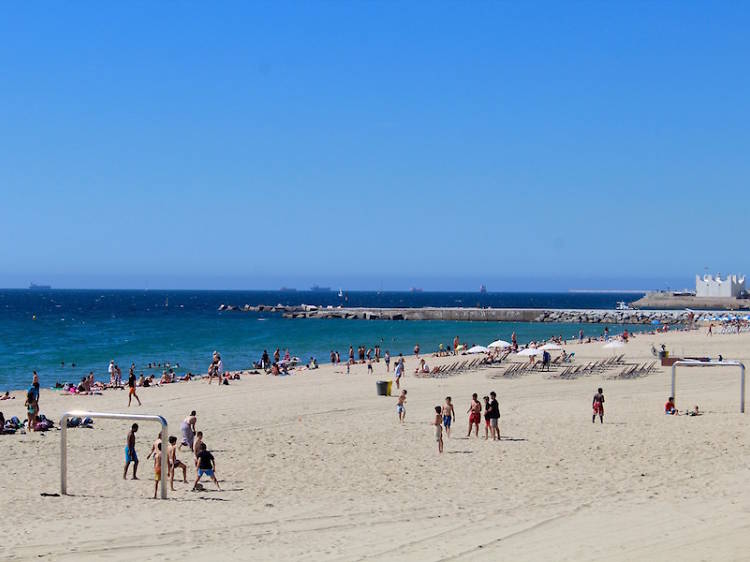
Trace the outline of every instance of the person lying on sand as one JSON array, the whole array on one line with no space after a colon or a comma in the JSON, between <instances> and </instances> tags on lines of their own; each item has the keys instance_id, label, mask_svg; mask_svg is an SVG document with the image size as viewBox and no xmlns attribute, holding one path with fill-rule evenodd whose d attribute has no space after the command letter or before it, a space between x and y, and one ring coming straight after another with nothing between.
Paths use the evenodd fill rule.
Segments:
<instances>
[{"instance_id":1,"label":"person lying on sand","mask_svg":"<svg viewBox=\"0 0 750 562\"><path fill-rule=\"evenodd\" d=\"M9 391L6 391L0 398L0 400L4 400L15 399L15 397L9 395Z\"/></svg>"}]
</instances>

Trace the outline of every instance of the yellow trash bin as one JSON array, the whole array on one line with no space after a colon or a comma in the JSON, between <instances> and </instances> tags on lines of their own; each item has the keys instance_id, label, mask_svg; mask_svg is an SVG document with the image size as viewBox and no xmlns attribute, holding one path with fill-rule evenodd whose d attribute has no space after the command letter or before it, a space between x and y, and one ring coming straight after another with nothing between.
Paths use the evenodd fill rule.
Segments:
<instances>
[{"instance_id":1,"label":"yellow trash bin","mask_svg":"<svg viewBox=\"0 0 750 562\"><path fill-rule=\"evenodd\" d=\"M387 388L386 393L387 391L387 396L391 396L392 384L394 383L391 381L387 381Z\"/></svg>"}]
</instances>

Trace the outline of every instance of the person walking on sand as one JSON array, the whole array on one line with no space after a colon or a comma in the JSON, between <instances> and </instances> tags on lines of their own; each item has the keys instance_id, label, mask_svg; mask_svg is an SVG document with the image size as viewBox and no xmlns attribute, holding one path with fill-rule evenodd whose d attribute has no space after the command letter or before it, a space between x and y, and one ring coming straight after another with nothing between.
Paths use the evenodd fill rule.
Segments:
<instances>
[{"instance_id":1,"label":"person walking on sand","mask_svg":"<svg viewBox=\"0 0 750 562\"><path fill-rule=\"evenodd\" d=\"M207 449L205 443L202 443L197 458L198 473L192 490L195 491L200 479L204 475L209 476L216 485L219 491L222 491L215 475L215 458Z\"/></svg>"},{"instance_id":2,"label":"person walking on sand","mask_svg":"<svg viewBox=\"0 0 750 562\"><path fill-rule=\"evenodd\" d=\"M490 421L490 409L489 396L483 396L484 406L484 423L485 435L484 440L488 440L489 435Z\"/></svg>"},{"instance_id":3,"label":"person walking on sand","mask_svg":"<svg viewBox=\"0 0 750 562\"><path fill-rule=\"evenodd\" d=\"M707 334L708 336L712 336L713 332L713 323L710 323Z\"/></svg>"},{"instance_id":4,"label":"person walking on sand","mask_svg":"<svg viewBox=\"0 0 750 562\"><path fill-rule=\"evenodd\" d=\"M400 380L403 374L404 366L403 362L399 359L396 363L394 370L394 376L397 388L400 389Z\"/></svg>"},{"instance_id":5,"label":"person walking on sand","mask_svg":"<svg viewBox=\"0 0 750 562\"><path fill-rule=\"evenodd\" d=\"M600 423L603 423L604 407L603 405L605 401L602 388L598 388L593 398L592 406L593 408L592 423L595 423L596 416L598 415L600 419Z\"/></svg>"},{"instance_id":6,"label":"person walking on sand","mask_svg":"<svg viewBox=\"0 0 750 562\"><path fill-rule=\"evenodd\" d=\"M479 426L481 419L481 404L478 400L478 396L477 393L473 393L470 407L467 411L469 414L469 426L468 430L467 437L470 437L473 426L475 430L475 436L478 437L478 432Z\"/></svg>"},{"instance_id":7,"label":"person walking on sand","mask_svg":"<svg viewBox=\"0 0 750 562\"><path fill-rule=\"evenodd\" d=\"M139 461L135 450L136 434L138 430L138 423L134 423L127 435L125 450L125 464L124 468L123 479L127 479L127 471L132 461L133 464L133 472L132 479L137 481L137 470Z\"/></svg>"},{"instance_id":8,"label":"person walking on sand","mask_svg":"<svg viewBox=\"0 0 750 562\"><path fill-rule=\"evenodd\" d=\"M442 422L441 411L441 406L437 405L439 406L435 406L435 415L434 419L433 424L435 428L435 434L436 440L438 444L438 452L441 453L443 452Z\"/></svg>"},{"instance_id":9,"label":"person walking on sand","mask_svg":"<svg viewBox=\"0 0 750 562\"><path fill-rule=\"evenodd\" d=\"M455 412L451 396L446 396L445 403L442 408L442 421L447 435L450 439L451 428L452 422L455 417Z\"/></svg>"},{"instance_id":10,"label":"person walking on sand","mask_svg":"<svg viewBox=\"0 0 750 562\"><path fill-rule=\"evenodd\" d=\"M386 366L386 371L390 373L390 362L391 358L390 354L388 350L386 350L384 355L384 359Z\"/></svg>"},{"instance_id":11,"label":"person walking on sand","mask_svg":"<svg viewBox=\"0 0 750 562\"><path fill-rule=\"evenodd\" d=\"M137 401L140 407L142 405L140 400L136 392L136 379L133 367L131 367L129 374L128 383L128 407L130 407L133 396Z\"/></svg>"},{"instance_id":12,"label":"person walking on sand","mask_svg":"<svg viewBox=\"0 0 750 562\"><path fill-rule=\"evenodd\" d=\"M401 392L399 396L396 408L399 422L403 424L405 420L405 407L407 391L404 388Z\"/></svg>"}]
</instances>

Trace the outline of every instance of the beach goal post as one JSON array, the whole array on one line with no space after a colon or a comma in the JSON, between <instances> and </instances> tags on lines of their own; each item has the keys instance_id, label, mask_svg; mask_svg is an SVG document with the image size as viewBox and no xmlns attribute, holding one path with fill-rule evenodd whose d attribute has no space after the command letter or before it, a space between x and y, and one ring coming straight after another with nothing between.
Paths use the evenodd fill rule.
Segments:
<instances>
[{"instance_id":1,"label":"beach goal post","mask_svg":"<svg viewBox=\"0 0 750 562\"><path fill-rule=\"evenodd\" d=\"M735 360L721 361L702 361L686 360L684 361L677 361L672 365L671 378L671 395L676 401L676 367L739 367L741 372L740 391L740 412L745 413L745 367L743 363Z\"/></svg>"},{"instance_id":2,"label":"beach goal post","mask_svg":"<svg viewBox=\"0 0 750 562\"><path fill-rule=\"evenodd\" d=\"M93 419L108 419L137 421L153 421L161 424L161 440L162 444L161 465L161 499L167 499L167 484L168 464L166 444L168 443L168 423L166 419L159 415L126 414L79 411L70 411L63 414L60 421L61 435L60 445L61 463L61 495L67 495L67 423L68 419L76 417L84 418L89 417Z\"/></svg>"}]
</instances>

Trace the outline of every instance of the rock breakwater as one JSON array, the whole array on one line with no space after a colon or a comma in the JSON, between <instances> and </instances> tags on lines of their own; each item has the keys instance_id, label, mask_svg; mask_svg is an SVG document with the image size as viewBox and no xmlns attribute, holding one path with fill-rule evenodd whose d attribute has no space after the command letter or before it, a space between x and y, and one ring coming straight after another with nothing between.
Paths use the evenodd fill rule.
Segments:
<instances>
[{"instance_id":1,"label":"rock breakwater","mask_svg":"<svg viewBox=\"0 0 750 562\"><path fill-rule=\"evenodd\" d=\"M224 312L262 312L279 314L286 318L373 320L425 320L448 321L493 322L557 322L561 323L670 324L689 322L692 318L688 311L650 310L546 309L474 308L361 308L323 307L302 304L297 306L277 305L238 306L222 304L218 310Z\"/></svg>"}]
</instances>

